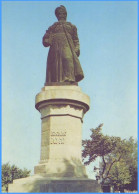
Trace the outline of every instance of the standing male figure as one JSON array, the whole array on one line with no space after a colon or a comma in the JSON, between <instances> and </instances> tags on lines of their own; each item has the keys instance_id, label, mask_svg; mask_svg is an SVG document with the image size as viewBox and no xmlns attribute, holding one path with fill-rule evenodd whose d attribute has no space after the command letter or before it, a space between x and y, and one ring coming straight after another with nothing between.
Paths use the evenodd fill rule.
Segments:
<instances>
[{"instance_id":1,"label":"standing male figure","mask_svg":"<svg viewBox=\"0 0 139 194\"><path fill-rule=\"evenodd\" d=\"M47 60L47 64L46 77L45 85L49 85L49 83L55 82L59 82L64 83L62 82L67 82L71 84L78 82L84 78L83 72L79 61L78 57L80 54L79 41L77 33L77 29L74 25L69 22L66 22L67 14L66 8L64 6L56 7L55 14L58 20L58 22L56 22L51 26L48 29L45 34L43 38L43 45L46 47L50 47Z\"/></svg>"}]
</instances>

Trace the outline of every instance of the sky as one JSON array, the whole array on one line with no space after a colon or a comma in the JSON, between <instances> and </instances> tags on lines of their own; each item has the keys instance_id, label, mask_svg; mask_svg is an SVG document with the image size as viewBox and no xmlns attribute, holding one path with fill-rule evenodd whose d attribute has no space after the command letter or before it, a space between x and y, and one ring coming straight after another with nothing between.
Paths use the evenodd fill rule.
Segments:
<instances>
[{"instance_id":1,"label":"sky","mask_svg":"<svg viewBox=\"0 0 139 194\"><path fill-rule=\"evenodd\" d=\"M91 101L90 109L84 117L82 139L88 139L91 134L90 128L96 128L100 123L104 124L103 129L103 133L112 136L120 136L122 139L132 137L137 139L137 1L54 1L3 1L2 4L2 163L9 162L23 168L24 167L33 171L34 166L38 164L40 157L41 131L41 125L40 114L35 108L35 97L44 85L46 68L46 61L49 48L42 47L42 38L46 30L57 20L54 13L56 7L63 4L66 8L68 13L67 21L77 26L80 43L80 55L79 59L84 72L85 78L79 84L83 92L89 96ZM92 168L87 168L88 175L92 177Z\"/></svg>"}]
</instances>

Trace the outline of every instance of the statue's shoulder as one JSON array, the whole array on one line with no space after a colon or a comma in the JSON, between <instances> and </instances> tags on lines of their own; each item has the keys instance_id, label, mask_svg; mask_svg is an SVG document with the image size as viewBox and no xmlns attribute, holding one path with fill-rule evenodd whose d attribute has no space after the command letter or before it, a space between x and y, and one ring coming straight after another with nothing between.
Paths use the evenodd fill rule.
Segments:
<instances>
[{"instance_id":1,"label":"statue's shoulder","mask_svg":"<svg viewBox=\"0 0 139 194\"><path fill-rule=\"evenodd\" d=\"M58 24L58 22L56 22L48 28L49 31L53 31Z\"/></svg>"},{"instance_id":2,"label":"statue's shoulder","mask_svg":"<svg viewBox=\"0 0 139 194\"><path fill-rule=\"evenodd\" d=\"M60 22L55 22L52 26L54 27L58 25L59 23Z\"/></svg>"},{"instance_id":3,"label":"statue's shoulder","mask_svg":"<svg viewBox=\"0 0 139 194\"><path fill-rule=\"evenodd\" d=\"M76 28L76 26L70 22L68 22L66 23L72 27L72 28Z\"/></svg>"}]
</instances>

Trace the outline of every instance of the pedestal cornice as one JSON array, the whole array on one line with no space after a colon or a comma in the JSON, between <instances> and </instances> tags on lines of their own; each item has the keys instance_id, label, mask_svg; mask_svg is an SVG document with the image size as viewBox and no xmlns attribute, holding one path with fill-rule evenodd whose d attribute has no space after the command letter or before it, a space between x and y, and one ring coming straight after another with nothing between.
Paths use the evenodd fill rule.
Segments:
<instances>
[{"instance_id":1,"label":"pedestal cornice","mask_svg":"<svg viewBox=\"0 0 139 194\"><path fill-rule=\"evenodd\" d=\"M36 95L35 104L36 109L39 110L44 106L53 104L54 105L72 105L76 107L83 108L84 113L86 113L89 109L90 104L90 100L89 96L85 94L81 91L80 87L76 86L46 86L44 87L43 87L40 93Z\"/></svg>"}]
</instances>

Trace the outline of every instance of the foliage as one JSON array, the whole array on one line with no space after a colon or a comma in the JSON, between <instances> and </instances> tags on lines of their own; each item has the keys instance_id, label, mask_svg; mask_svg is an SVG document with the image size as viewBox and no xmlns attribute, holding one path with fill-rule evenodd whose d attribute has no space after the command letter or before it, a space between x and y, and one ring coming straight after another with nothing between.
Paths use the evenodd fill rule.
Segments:
<instances>
[{"instance_id":1,"label":"foliage","mask_svg":"<svg viewBox=\"0 0 139 194\"><path fill-rule=\"evenodd\" d=\"M128 140L123 140L119 137L110 136L102 134L102 128L103 124L101 124L95 129L91 129L92 133L90 137L91 137L91 139L85 140L82 141L83 149L82 153L83 159L85 165L89 165L90 163L94 162L97 157L101 158L101 162L99 168L99 175L101 180L101 184L110 183L110 182L118 188L122 187L126 185L128 187L131 183L136 181L136 185L137 184L137 180L138 179L134 178L135 172L137 175L137 142L135 146L135 143L132 137ZM133 177L135 180L133 181Z\"/></svg>"},{"instance_id":2,"label":"foliage","mask_svg":"<svg viewBox=\"0 0 139 194\"><path fill-rule=\"evenodd\" d=\"M130 184L131 180L131 177L129 169L124 160L121 159L121 161L119 161L113 165L113 166L110 172L111 179L114 186L116 190L119 190L125 186L123 185Z\"/></svg>"},{"instance_id":3,"label":"foliage","mask_svg":"<svg viewBox=\"0 0 139 194\"><path fill-rule=\"evenodd\" d=\"M132 146L132 151L128 153L125 159L126 163L127 167L128 166L130 173L131 177L131 181L130 184L127 184L126 187L128 190L137 190L137 173L138 175L137 170L137 150L138 146L137 145L137 141L136 141L132 138L130 138L129 141L131 148Z\"/></svg>"},{"instance_id":4,"label":"foliage","mask_svg":"<svg viewBox=\"0 0 139 194\"><path fill-rule=\"evenodd\" d=\"M24 178L28 176L29 176L31 171L30 171L25 168L23 170L14 165L11 166L9 163L5 163L7 164L3 164L2 167L2 187L5 187L5 190L8 191L8 184L12 183L14 179Z\"/></svg>"}]
</instances>

